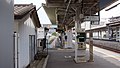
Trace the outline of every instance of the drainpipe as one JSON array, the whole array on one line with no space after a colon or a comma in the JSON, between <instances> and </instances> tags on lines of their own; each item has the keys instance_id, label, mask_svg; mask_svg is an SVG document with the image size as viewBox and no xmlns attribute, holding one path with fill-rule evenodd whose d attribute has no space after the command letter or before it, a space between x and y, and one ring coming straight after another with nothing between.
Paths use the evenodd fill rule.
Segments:
<instances>
[{"instance_id":1,"label":"drainpipe","mask_svg":"<svg viewBox=\"0 0 120 68\"><path fill-rule=\"evenodd\" d=\"M14 59L14 68L19 68L19 67L18 54L18 33L14 32L13 37L13 47Z\"/></svg>"},{"instance_id":2,"label":"drainpipe","mask_svg":"<svg viewBox=\"0 0 120 68\"><path fill-rule=\"evenodd\" d=\"M14 61L13 59L14 63L14 68L15 68L16 64L15 63L15 33L14 31L13 38L13 55L14 53L13 57Z\"/></svg>"}]
</instances>

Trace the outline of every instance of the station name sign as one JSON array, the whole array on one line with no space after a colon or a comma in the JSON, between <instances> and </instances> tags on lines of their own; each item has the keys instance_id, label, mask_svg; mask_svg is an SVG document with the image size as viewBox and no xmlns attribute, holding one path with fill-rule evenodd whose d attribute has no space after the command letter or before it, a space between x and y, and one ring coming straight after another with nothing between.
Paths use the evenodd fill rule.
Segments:
<instances>
[{"instance_id":1,"label":"station name sign","mask_svg":"<svg viewBox=\"0 0 120 68\"><path fill-rule=\"evenodd\" d=\"M101 18L97 15L95 16L86 16L84 17L84 21L99 21L100 19Z\"/></svg>"},{"instance_id":2,"label":"station name sign","mask_svg":"<svg viewBox=\"0 0 120 68\"><path fill-rule=\"evenodd\" d=\"M86 16L84 17L84 21L91 21L91 23L89 24L94 25L99 25L100 18L97 14L96 16Z\"/></svg>"}]
</instances>

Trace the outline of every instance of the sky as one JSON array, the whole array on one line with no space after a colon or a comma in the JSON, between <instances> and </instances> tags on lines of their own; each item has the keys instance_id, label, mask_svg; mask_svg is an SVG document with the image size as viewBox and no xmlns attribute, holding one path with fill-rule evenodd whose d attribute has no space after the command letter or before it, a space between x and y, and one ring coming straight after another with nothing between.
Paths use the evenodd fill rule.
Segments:
<instances>
[{"instance_id":1,"label":"sky","mask_svg":"<svg viewBox=\"0 0 120 68\"><path fill-rule=\"evenodd\" d=\"M107 9L119 3L120 3L120 0L118 0L118 1L114 3L106 8L102 10L101 10L100 14L101 18L109 18L113 17L120 16L120 4L116 7L108 11L105 11L105 9Z\"/></svg>"},{"instance_id":2,"label":"sky","mask_svg":"<svg viewBox=\"0 0 120 68\"><path fill-rule=\"evenodd\" d=\"M38 13L37 11L40 21L41 24L51 24L51 23L43 7L40 6L42 5L42 3L46 3L45 0L14 0L14 4L27 4L34 3L32 4L36 5L36 9L38 9L40 7L42 8L39 9L38 11Z\"/></svg>"}]
</instances>

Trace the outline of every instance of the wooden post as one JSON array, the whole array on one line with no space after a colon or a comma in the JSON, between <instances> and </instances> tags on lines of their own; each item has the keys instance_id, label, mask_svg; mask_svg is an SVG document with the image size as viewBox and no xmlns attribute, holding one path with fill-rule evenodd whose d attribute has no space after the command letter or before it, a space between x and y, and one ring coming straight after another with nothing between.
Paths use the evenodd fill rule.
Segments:
<instances>
[{"instance_id":1,"label":"wooden post","mask_svg":"<svg viewBox=\"0 0 120 68\"><path fill-rule=\"evenodd\" d=\"M90 39L89 40L89 58L88 62L94 62L93 55L93 34L92 30L90 30L89 35ZM91 25L90 23L90 27L91 29Z\"/></svg>"}]
</instances>

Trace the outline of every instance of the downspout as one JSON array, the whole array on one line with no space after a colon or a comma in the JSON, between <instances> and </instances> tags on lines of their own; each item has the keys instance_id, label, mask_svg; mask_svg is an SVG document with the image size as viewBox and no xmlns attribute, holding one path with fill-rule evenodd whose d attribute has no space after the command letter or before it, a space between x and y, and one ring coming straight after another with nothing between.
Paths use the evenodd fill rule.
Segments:
<instances>
[{"instance_id":1,"label":"downspout","mask_svg":"<svg viewBox=\"0 0 120 68\"><path fill-rule=\"evenodd\" d=\"M15 33L14 31L13 38L13 57L14 61L13 59L14 63L14 68L15 68L16 65L15 62L16 64L15 59Z\"/></svg>"}]
</instances>

